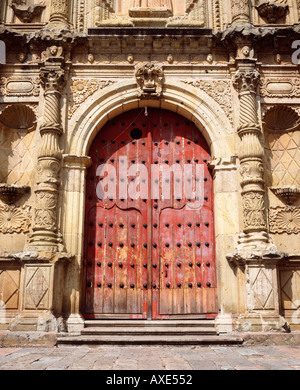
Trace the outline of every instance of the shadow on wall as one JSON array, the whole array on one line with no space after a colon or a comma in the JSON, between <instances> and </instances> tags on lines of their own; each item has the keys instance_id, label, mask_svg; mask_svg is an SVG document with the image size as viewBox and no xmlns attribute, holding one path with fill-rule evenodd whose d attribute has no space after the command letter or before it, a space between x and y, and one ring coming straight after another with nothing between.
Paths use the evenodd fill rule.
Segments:
<instances>
[{"instance_id":1,"label":"shadow on wall","mask_svg":"<svg viewBox=\"0 0 300 390\"><path fill-rule=\"evenodd\" d=\"M0 64L6 64L6 46L4 42L2 41L0 41Z\"/></svg>"}]
</instances>

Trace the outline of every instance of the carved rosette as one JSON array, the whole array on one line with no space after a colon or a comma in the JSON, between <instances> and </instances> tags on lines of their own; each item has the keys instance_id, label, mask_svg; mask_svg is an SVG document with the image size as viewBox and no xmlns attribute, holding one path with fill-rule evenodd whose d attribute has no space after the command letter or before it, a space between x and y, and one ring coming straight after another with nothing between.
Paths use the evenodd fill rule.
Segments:
<instances>
[{"instance_id":1,"label":"carved rosette","mask_svg":"<svg viewBox=\"0 0 300 390\"><path fill-rule=\"evenodd\" d=\"M17 207L13 205L5 205L0 207L0 232L4 234L23 233L28 233L30 228L31 222L31 207L29 206Z\"/></svg>"},{"instance_id":2,"label":"carved rosette","mask_svg":"<svg viewBox=\"0 0 300 390\"><path fill-rule=\"evenodd\" d=\"M232 24L247 23L251 22L250 21L250 13L249 0L231 0L231 1Z\"/></svg>"},{"instance_id":3,"label":"carved rosette","mask_svg":"<svg viewBox=\"0 0 300 390\"><path fill-rule=\"evenodd\" d=\"M235 74L233 82L239 93L240 105L238 134L240 135L241 141L238 152L238 156L240 160L240 168L242 195L244 233L261 232L267 230L266 217L266 211L264 197L265 193L264 186L264 173L263 162L264 150L260 140L262 134L258 119L256 107L256 93L259 82L259 74L254 68L252 62L240 64L239 70Z\"/></svg>"}]
</instances>

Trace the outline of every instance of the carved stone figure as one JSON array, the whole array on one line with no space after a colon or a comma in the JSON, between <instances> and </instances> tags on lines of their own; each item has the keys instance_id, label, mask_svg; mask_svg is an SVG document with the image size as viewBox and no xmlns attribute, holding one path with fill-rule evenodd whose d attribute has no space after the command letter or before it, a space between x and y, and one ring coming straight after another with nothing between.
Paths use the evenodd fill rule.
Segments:
<instances>
[{"instance_id":1,"label":"carved stone figure","mask_svg":"<svg viewBox=\"0 0 300 390\"><path fill-rule=\"evenodd\" d=\"M45 5L37 4L30 5L26 5L26 1L13 1L11 5L11 7L13 10L15 15L24 23L30 23L35 17L40 16L42 12L45 8Z\"/></svg>"},{"instance_id":2,"label":"carved stone figure","mask_svg":"<svg viewBox=\"0 0 300 390\"><path fill-rule=\"evenodd\" d=\"M162 67L158 65L152 63L143 64L138 66L135 74L138 86L138 93L139 97L157 97L161 96L164 79L164 73Z\"/></svg>"}]
</instances>

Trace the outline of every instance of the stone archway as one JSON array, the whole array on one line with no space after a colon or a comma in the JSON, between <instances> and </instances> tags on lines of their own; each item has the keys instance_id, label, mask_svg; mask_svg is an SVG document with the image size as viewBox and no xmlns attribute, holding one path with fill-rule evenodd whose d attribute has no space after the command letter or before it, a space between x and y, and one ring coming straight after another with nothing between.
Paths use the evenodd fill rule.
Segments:
<instances>
[{"instance_id":1,"label":"stone archway","mask_svg":"<svg viewBox=\"0 0 300 390\"><path fill-rule=\"evenodd\" d=\"M225 176L230 173L230 181L237 181L235 161L230 157L234 155L234 130L229 120L219 104L203 91L191 86L176 82L165 84L162 98L155 100L138 99L135 81L125 81L106 88L87 99L81 110L75 113L69 123L68 136L66 140L65 149L69 153L64 157L65 187L64 204L71 204L73 207L67 207L63 210L62 219L62 231L68 251L76 254L76 260L72 268L73 276L73 285L71 297L71 315L69 325L73 323L80 326L80 312L82 305L81 269L84 256L84 217L78 210L84 210L85 183L86 168L92 164L88 156L89 149L96 136L106 123L122 113L137 108L154 107L176 112L194 123L204 137L218 165L214 179L219 192L215 198L215 220L219 220L216 226L219 237L216 243L216 250L217 262L222 261L225 265L218 268L218 279L226 278L226 283L228 287L237 281L228 270L228 266L224 251L224 240L226 219L232 218L229 230L229 235L237 234L239 229L237 210L232 210L233 217L224 214L224 206L233 202L238 203L238 196L237 191L233 194L224 193L221 184L224 180L223 172ZM228 305L232 310L234 291L226 295L221 293L222 299L220 303L221 310L226 310ZM76 178L76 182L71 182L70 178ZM227 208L226 213L232 213Z\"/></svg>"}]
</instances>

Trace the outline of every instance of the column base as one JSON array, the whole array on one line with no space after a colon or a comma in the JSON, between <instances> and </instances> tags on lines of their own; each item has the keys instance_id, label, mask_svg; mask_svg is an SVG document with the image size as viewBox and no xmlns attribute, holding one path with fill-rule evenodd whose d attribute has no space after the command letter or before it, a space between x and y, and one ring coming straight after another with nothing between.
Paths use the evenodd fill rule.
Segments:
<instances>
[{"instance_id":1,"label":"column base","mask_svg":"<svg viewBox=\"0 0 300 390\"><path fill-rule=\"evenodd\" d=\"M215 321L216 328L218 332L222 334L231 333L233 332L233 315L230 313L220 313L217 317Z\"/></svg>"},{"instance_id":2,"label":"column base","mask_svg":"<svg viewBox=\"0 0 300 390\"><path fill-rule=\"evenodd\" d=\"M61 252L65 251L62 243L62 239L56 232L48 231L39 231L37 232L33 232L30 236L29 245L26 250L26 251L37 252L50 252L52 253Z\"/></svg>"},{"instance_id":3,"label":"column base","mask_svg":"<svg viewBox=\"0 0 300 390\"><path fill-rule=\"evenodd\" d=\"M85 323L84 319L81 314L77 313L79 314L71 314L68 318L66 322L67 326L67 329L68 333L76 334L80 334L83 329L84 329Z\"/></svg>"},{"instance_id":4,"label":"column base","mask_svg":"<svg viewBox=\"0 0 300 390\"><path fill-rule=\"evenodd\" d=\"M289 324L284 317L278 314L272 313L265 313L247 313L238 315L233 317L233 331L240 332L268 332L272 331L283 332L290 332L290 328Z\"/></svg>"}]
</instances>

